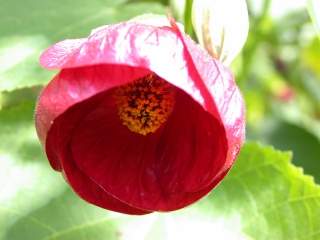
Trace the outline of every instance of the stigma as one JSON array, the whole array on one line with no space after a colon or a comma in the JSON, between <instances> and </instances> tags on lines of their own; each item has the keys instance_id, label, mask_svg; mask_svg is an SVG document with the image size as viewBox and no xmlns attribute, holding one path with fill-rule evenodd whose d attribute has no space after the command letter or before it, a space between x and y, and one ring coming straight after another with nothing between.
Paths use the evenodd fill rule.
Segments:
<instances>
[{"instance_id":1,"label":"stigma","mask_svg":"<svg viewBox=\"0 0 320 240\"><path fill-rule=\"evenodd\" d=\"M115 91L114 95L119 117L123 125L124 125L131 131L145 136L158 130L167 120L173 110L175 101L175 96L173 87L167 82L163 80L155 74L150 74L146 76L122 86L118 87Z\"/></svg>"}]
</instances>

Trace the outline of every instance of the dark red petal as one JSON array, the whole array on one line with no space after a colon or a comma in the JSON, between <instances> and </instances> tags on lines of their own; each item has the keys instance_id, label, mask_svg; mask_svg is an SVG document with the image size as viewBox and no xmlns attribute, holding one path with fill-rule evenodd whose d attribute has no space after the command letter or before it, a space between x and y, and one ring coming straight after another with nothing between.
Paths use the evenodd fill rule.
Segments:
<instances>
[{"instance_id":1,"label":"dark red petal","mask_svg":"<svg viewBox=\"0 0 320 240\"><path fill-rule=\"evenodd\" d=\"M141 210L128 205L119 200L115 198L95 183L88 177L81 172L74 164L72 160L72 154L64 156L68 159L64 161L63 170L66 179L72 187L75 192L83 199L93 204L106 209L122 213L137 215L139 215L151 213L151 211Z\"/></svg>"},{"instance_id":2,"label":"dark red petal","mask_svg":"<svg viewBox=\"0 0 320 240\"><path fill-rule=\"evenodd\" d=\"M218 62L216 61L212 61L211 57L203 50L196 46L192 40L186 37L184 39L186 47L191 54L193 64L194 64L198 72L200 78L205 84L208 90L213 98L219 114L225 128L228 142L228 154L224 165L220 171L221 174L229 169L235 160L245 139L245 106L241 94L234 81L233 76L229 70ZM214 79L215 74L217 74Z\"/></svg>"},{"instance_id":3,"label":"dark red petal","mask_svg":"<svg viewBox=\"0 0 320 240\"><path fill-rule=\"evenodd\" d=\"M199 191L202 191L212 184L213 180L223 164L226 157L227 145L223 126L191 98L180 90L177 90L177 101L173 113L163 127L154 134L144 136L131 132L120 121L114 101L112 97L104 99L103 103L84 118L74 131L71 144L73 158L79 168L97 184L119 199L133 206L143 209L162 211L176 210L193 202Z\"/></svg>"},{"instance_id":4,"label":"dark red petal","mask_svg":"<svg viewBox=\"0 0 320 240\"><path fill-rule=\"evenodd\" d=\"M147 75L150 71L143 69L126 66L112 65L103 65L101 66L94 66L87 68L79 68L75 71L66 69L60 72L46 87L41 94L39 98L35 116L37 133L42 143L45 144L46 136L55 118L57 117L65 111L71 106L88 98L98 93L141 77Z\"/></svg>"},{"instance_id":5,"label":"dark red petal","mask_svg":"<svg viewBox=\"0 0 320 240\"><path fill-rule=\"evenodd\" d=\"M232 165L245 139L245 114L244 103L241 94L234 81L231 72L217 61L213 61L209 54L194 44L193 40L181 32L174 19L169 19L173 29L177 34L184 46L186 57L188 60L190 74L198 85L205 99L211 98L208 95L212 96L214 100L220 116L225 127L227 136L229 149L225 164L222 167L220 173L227 171ZM213 114L215 113L215 108L211 108L211 101L207 106L207 110ZM213 78L211 77L218 72L217 78ZM205 88L202 87L202 81L205 85Z\"/></svg>"},{"instance_id":6,"label":"dark red petal","mask_svg":"<svg viewBox=\"0 0 320 240\"><path fill-rule=\"evenodd\" d=\"M150 213L150 211L142 210L131 206L116 198L93 181L79 169L73 160L70 146L70 141L82 119L84 118L104 100L104 92L94 97L75 105L66 112L58 117L49 132L47 142L47 153L51 153L60 160L65 177L77 194L87 201L103 208L127 214L145 214ZM54 156L49 154L48 157L51 158ZM87 146L83 146L85 150Z\"/></svg>"}]
</instances>

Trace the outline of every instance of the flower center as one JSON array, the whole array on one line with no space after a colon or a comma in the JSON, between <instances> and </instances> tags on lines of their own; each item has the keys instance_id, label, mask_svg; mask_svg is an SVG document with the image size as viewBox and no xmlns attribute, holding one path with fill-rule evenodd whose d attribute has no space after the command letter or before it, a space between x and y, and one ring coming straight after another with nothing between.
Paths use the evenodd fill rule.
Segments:
<instances>
[{"instance_id":1,"label":"flower center","mask_svg":"<svg viewBox=\"0 0 320 240\"><path fill-rule=\"evenodd\" d=\"M150 74L131 83L122 86L116 89L114 96L115 98L119 116L123 124L131 131L143 135L155 132L168 118L173 109L175 98L173 89L171 85L154 74Z\"/></svg>"}]
</instances>

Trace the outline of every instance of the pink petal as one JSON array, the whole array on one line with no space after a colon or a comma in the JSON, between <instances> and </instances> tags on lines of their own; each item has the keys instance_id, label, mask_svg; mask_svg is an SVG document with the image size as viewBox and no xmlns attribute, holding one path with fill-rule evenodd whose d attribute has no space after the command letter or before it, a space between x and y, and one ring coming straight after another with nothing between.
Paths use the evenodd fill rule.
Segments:
<instances>
[{"instance_id":1,"label":"pink petal","mask_svg":"<svg viewBox=\"0 0 320 240\"><path fill-rule=\"evenodd\" d=\"M78 50L81 46L87 40L84 38L82 39L71 39L62 41L55 44L48 49L45 53L41 55L40 60L40 64L45 67L49 69L60 68L62 68L67 61L68 61L69 57L75 53L77 53Z\"/></svg>"}]
</instances>

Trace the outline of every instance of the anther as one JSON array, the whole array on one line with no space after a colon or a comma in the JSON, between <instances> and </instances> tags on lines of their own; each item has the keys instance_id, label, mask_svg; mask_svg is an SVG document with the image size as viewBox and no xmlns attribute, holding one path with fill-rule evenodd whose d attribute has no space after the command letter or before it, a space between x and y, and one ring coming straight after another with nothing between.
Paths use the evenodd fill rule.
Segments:
<instances>
[{"instance_id":1,"label":"anther","mask_svg":"<svg viewBox=\"0 0 320 240\"><path fill-rule=\"evenodd\" d=\"M175 96L173 88L169 83L163 80L154 74L150 74L135 81L117 88L114 95L120 119L125 126L133 132L145 135L155 132L160 126L166 122L173 109L175 100Z\"/></svg>"}]
</instances>

